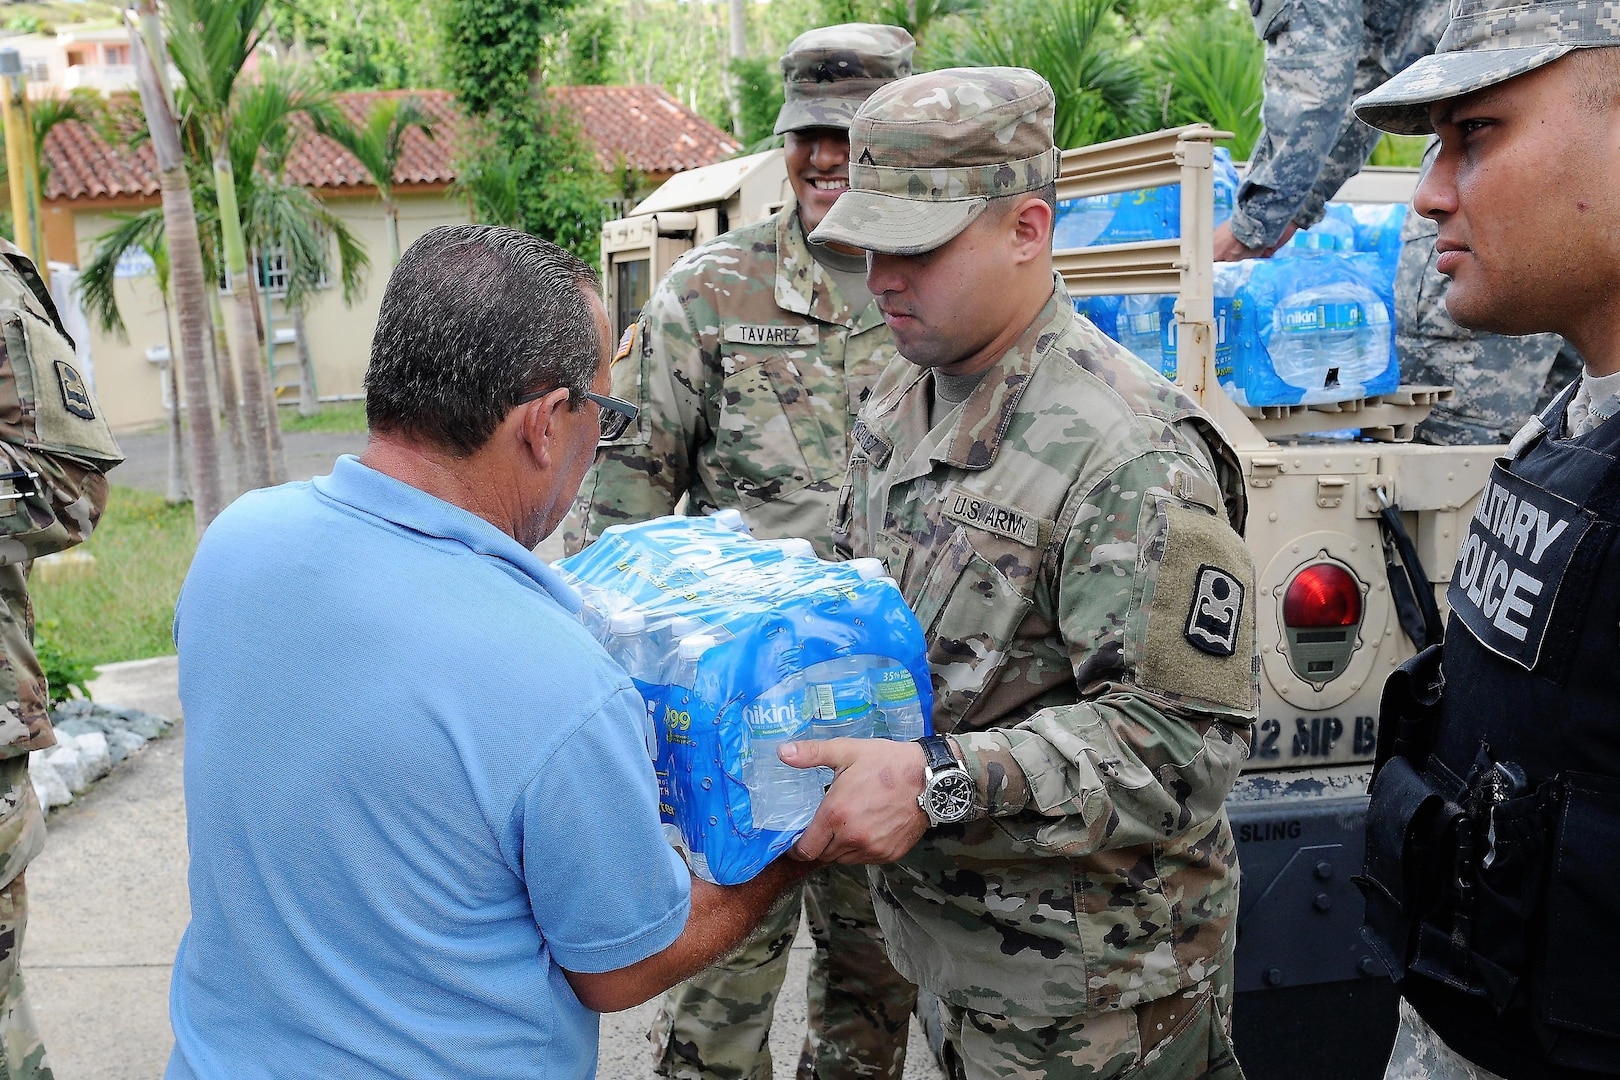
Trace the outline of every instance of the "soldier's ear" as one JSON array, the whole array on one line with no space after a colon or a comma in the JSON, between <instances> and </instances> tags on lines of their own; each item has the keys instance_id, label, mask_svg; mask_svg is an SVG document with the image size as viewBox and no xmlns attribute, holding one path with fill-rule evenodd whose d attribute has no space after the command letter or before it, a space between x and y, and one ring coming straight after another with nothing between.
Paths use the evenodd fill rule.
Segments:
<instances>
[{"instance_id":1,"label":"soldier's ear","mask_svg":"<svg viewBox=\"0 0 1620 1080\"><path fill-rule=\"evenodd\" d=\"M1052 207L1037 193L1029 193L1011 212L1009 225L1019 262L1026 262L1040 257L1050 252L1054 215Z\"/></svg>"}]
</instances>

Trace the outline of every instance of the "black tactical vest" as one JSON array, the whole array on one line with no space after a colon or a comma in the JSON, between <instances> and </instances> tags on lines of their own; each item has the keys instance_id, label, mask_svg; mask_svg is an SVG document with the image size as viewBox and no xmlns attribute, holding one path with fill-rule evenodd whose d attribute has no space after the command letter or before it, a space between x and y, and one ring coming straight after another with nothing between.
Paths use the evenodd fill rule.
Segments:
<instances>
[{"instance_id":1,"label":"black tactical vest","mask_svg":"<svg viewBox=\"0 0 1620 1080\"><path fill-rule=\"evenodd\" d=\"M1561 440L1570 388L1541 415L1544 431L1515 439L1515 456L1498 460L1469 525L1447 595L1452 609L1442 653L1422 653L1386 690L1380 760L1369 813L1367 871L1368 935L1414 1005L1453 1050L1508 1079L1620 1074L1620 713L1620 423L1605 423L1580 438Z\"/></svg>"}]
</instances>

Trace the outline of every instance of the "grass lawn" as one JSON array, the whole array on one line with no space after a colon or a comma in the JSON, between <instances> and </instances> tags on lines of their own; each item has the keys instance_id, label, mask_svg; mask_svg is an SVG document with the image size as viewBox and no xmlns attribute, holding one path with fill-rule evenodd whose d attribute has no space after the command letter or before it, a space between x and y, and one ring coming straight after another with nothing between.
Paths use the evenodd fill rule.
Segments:
<instances>
[{"instance_id":1,"label":"grass lawn","mask_svg":"<svg viewBox=\"0 0 1620 1080\"><path fill-rule=\"evenodd\" d=\"M35 579L30 588L38 623L54 622L48 633L61 651L79 661L97 664L172 654L171 623L178 591L195 548L193 511L189 503L170 508L161 495L114 485L106 512L84 549L96 557L93 569L48 580Z\"/></svg>"},{"instance_id":2,"label":"grass lawn","mask_svg":"<svg viewBox=\"0 0 1620 1080\"><path fill-rule=\"evenodd\" d=\"M282 408L278 414L282 432L319 432L343 434L364 434L366 430L364 403L360 401L324 403L317 414L307 417L301 416L294 408Z\"/></svg>"}]
</instances>

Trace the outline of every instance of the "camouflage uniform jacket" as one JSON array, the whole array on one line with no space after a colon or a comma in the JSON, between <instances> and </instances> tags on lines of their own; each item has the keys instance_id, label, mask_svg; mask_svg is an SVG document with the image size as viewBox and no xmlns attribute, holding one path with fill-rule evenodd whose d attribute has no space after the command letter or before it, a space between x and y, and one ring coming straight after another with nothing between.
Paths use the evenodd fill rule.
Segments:
<instances>
[{"instance_id":1,"label":"camouflage uniform jacket","mask_svg":"<svg viewBox=\"0 0 1620 1080\"><path fill-rule=\"evenodd\" d=\"M33 558L72 546L90 535L109 494L104 473L123 458L78 368L79 362L52 302L31 261L0 240L0 454L0 655L0 873L0 885L13 879L44 843L44 821L25 768L27 752L56 745L48 717L45 679L33 647L33 612L27 589L27 574Z\"/></svg>"},{"instance_id":2,"label":"camouflage uniform jacket","mask_svg":"<svg viewBox=\"0 0 1620 1080\"><path fill-rule=\"evenodd\" d=\"M896 353L891 336L870 296L846 299L810 252L797 210L790 206L772 218L732 231L685 255L663 279L619 349L612 367L612 393L640 405L639 421L617 441L601 448L565 523L565 548L575 553L610 525L672 513L682 495L690 494L687 513L702 514L725 506L739 509L756 537L803 536L828 556L827 522L849 457L848 432L874 380Z\"/></svg>"},{"instance_id":3,"label":"camouflage uniform jacket","mask_svg":"<svg viewBox=\"0 0 1620 1080\"><path fill-rule=\"evenodd\" d=\"M882 557L926 631L935 698L934 729L954 735L978 787L978 819L933 830L899 863L881 868L876 908L898 971L955 1005L1003 1015L1069 1016L1136 1006L1206 980L1231 961L1237 894L1236 854L1223 803L1243 760L1258 698L1250 554L1227 517L1243 518L1238 466L1231 449L1193 401L1078 316L1060 282L1047 306L954 414L929 431L932 373L905 363L889 367L854 430L856 447L833 526L835 546L845 555ZM1217 643L1193 641L1201 610L1215 613ZM1238 603L1215 612L1202 581Z\"/></svg>"},{"instance_id":4,"label":"camouflage uniform jacket","mask_svg":"<svg viewBox=\"0 0 1620 1080\"><path fill-rule=\"evenodd\" d=\"M1263 131L1253 150L1230 224L1233 237L1251 248L1275 243L1291 220L1305 228L1322 219L1325 202L1365 164L1381 133L1356 119L1350 110L1353 99L1374 89L1418 59L1433 52L1447 21L1450 5L1442 0L1258 0L1254 23L1265 44Z\"/></svg>"}]
</instances>

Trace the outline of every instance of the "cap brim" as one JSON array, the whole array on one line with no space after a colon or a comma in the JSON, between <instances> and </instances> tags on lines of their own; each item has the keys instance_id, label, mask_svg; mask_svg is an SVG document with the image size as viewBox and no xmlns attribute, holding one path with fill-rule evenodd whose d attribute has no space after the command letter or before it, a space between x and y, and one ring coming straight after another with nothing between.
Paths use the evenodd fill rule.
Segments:
<instances>
[{"instance_id":1,"label":"cap brim","mask_svg":"<svg viewBox=\"0 0 1620 1080\"><path fill-rule=\"evenodd\" d=\"M876 192L849 190L842 194L809 237L810 242L819 244L836 243L892 255L915 255L934 250L955 238L983 212L988 200L982 197L945 201L914 200Z\"/></svg>"},{"instance_id":2,"label":"cap brim","mask_svg":"<svg viewBox=\"0 0 1620 1080\"><path fill-rule=\"evenodd\" d=\"M851 127L854 116L865 98L820 97L785 101L780 110L772 133L780 135L790 131L818 128L829 128L847 131Z\"/></svg>"},{"instance_id":3,"label":"cap brim","mask_svg":"<svg viewBox=\"0 0 1620 1080\"><path fill-rule=\"evenodd\" d=\"M1428 109L1433 104L1493 86L1538 68L1575 49L1575 45L1551 44L1542 46L1440 53L1424 57L1354 103L1356 118L1375 128L1397 134L1418 135L1434 133Z\"/></svg>"}]
</instances>

